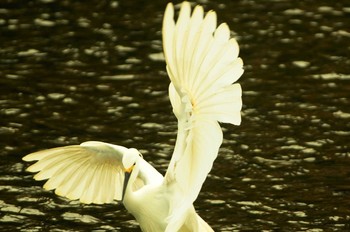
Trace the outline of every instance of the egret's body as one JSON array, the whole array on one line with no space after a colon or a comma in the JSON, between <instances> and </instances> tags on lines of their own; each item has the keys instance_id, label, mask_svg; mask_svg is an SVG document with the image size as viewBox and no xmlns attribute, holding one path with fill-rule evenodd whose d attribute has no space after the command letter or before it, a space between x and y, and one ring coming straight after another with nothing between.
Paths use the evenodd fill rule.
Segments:
<instances>
[{"instance_id":1,"label":"egret's body","mask_svg":"<svg viewBox=\"0 0 350 232\"><path fill-rule=\"evenodd\" d=\"M164 177L144 159L136 149L100 142L89 141L81 144L50 149L30 154L22 158L27 161L38 161L29 167L27 171L40 172L33 177L37 180L48 179L43 188L50 190L55 189L55 193L73 200L78 199L85 204L93 203L100 204L107 203L117 200L122 201L128 211L135 217L143 231L152 232L175 231L213 231L209 225L196 213L193 204L211 168L223 139L222 131L218 122L240 125L241 95L241 89L239 84L232 84L243 74L242 61L238 56L239 49L236 41L230 38L230 32L226 23L216 27L216 14L212 11L204 15L203 8L197 5L191 16L191 9L188 2L184 2L181 6L179 17L175 24L173 4L169 3L165 12L163 24L163 44L168 73L171 80L169 88L169 95L174 113L178 120L178 132L175 148L167 171Z\"/></svg>"},{"instance_id":2,"label":"egret's body","mask_svg":"<svg viewBox=\"0 0 350 232\"><path fill-rule=\"evenodd\" d=\"M150 179L147 180L148 184L136 191L133 190L130 184L126 189L125 196L123 202L127 210L134 215L140 226L143 231L165 231L167 226L167 220L169 209L169 199L167 196L170 189L164 186L163 183L164 178L160 173L145 161L143 159L139 159L140 163L135 165L133 172L130 177L129 182L134 183L138 171L145 172L141 175L147 175ZM208 225L195 211L193 205L187 212L187 219L182 227L180 231L193 231L193 221L199 228L195 231L212 231ZM144 203L148 202L148 204Z\"/></svg>"}]
</instances>

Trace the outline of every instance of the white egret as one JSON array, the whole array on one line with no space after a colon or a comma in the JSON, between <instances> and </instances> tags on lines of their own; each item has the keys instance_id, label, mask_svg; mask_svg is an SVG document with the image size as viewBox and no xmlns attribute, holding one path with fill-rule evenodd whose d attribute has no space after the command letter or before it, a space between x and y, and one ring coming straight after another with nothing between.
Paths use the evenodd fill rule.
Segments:
<instances>
[{"instance_id":1,"label":"white egret","mask_svg":"<svg viewBox=\"0 0 350 232\"><path fill-rule=\"evenodd\" d=\"M85 204L94 203L98 204L109 203L115 200L122 201L127 210L135 217L143 231L159 232L168 231L213 231L209 225L196 213L193 204L196 199L217 155L223 139L223 135L219 122L239 125L241 121L240 111L242 106L240 85L234 82L239 79L243 72L243 61L238 57L239 49L236 39L230 38L230 28L224 23L217 27L216 13L212 10L205 15L202 6L196 6L191 14L191 5L183 1L176 24L174 20L174 8L172 2L167 5L163 21L163 46L167 67L167 71L171 81L169 88L169 95L173 110L178 122L177 141L166 173L164 177L146 161L136 149L100 142L91 141L80 144L50 149L33 153L23 157L25 161L38 161L26 169L31 172L39 172L33 177L37 180L48 180L43 187L48 190L55 190L56 194L74 200L78 199Z\"/></svg>"}]
</instances>

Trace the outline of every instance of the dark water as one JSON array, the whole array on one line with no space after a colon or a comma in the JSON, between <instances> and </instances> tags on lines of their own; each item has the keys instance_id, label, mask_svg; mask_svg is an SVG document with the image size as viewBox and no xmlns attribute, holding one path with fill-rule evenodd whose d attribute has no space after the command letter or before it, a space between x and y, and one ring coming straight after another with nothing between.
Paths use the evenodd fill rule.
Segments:
<instances>
[{"instance_id":1,"label":"dark water","mask_svg":"<svg viewBox=\"0 0 350 232\"><path fill-rule=\"evenodd\" d=\"M0 2L0 217L0 231L139 231L137 224L122 206L116 204L102 205L83 205L75 201L71 202L41 188L43 183L34 181L31 174L24 171L27 166L21 159L25 154L42 149L94 140L99 140L140 149L146 158L164 174L176 139L176 124L167 96L168 79L161 53L161 21L166 1L91 1L47 0L35 1L5 0ZM238 127L223 125L225 129L225 140L219 155L195 205L200 215L217 231L263 230L268 231L350 231L350 57L350 5L347 0L331 1L254 0L220 1L198 0L207 9L217 10L219 22L227 22L238 38L246 70L241 80L244 104L242 125Z\"/></svg>"}]
</instances>

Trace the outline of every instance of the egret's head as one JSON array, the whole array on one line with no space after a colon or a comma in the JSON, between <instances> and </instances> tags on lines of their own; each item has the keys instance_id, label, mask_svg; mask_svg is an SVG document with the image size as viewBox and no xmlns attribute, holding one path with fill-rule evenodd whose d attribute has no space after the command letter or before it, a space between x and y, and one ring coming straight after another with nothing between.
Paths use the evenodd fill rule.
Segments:
<instances>
[{"instance_id":1,"label":"egret's head","mask_svg":"<svg viewBox=\"0 0 350 232\"><path fill-rule=\"evenodd\" d=\"M129 148L124 154L122 159L122 163L124 168L124 172L125 172L123 189L122 198L122 202L124 198L124 197L130 178L132 172L133 172L135 165L137 165L137 161L143 156L141 154L137 149L133 148Z\"/></svg>"},{"instance_id":2,"label":"egret's head","mask_svg":"<svg viewBox=\"0 0 350 232\"><path fill-rule=\"evenodd\" d=\"M140 152L137 149L133 148L129 148L124 154L122 160L122 162L125 172L129 172L130 173L135 165L137 161L140 157L141 156Z\"/></svg>"}]
</instances>

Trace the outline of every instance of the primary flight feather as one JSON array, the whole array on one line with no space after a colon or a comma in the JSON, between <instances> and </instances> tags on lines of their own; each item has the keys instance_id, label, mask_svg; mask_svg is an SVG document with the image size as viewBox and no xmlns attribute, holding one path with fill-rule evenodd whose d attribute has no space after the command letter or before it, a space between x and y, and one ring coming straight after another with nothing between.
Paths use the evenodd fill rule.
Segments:
<instances>
[{"instance_id":1,"label":"primary flight feather","mask_svg":"<svg viewBox=\"0 0 350 232\"><path fill-rule=\"evenodd\" d=\"M33 177L37 180L48 180L43 187L48 190L55 189L55 193L73 200L78 199L85 204L94 203L98 204L109 203L115 200L122 201L127 210L134 215L142 230L155 232L168 231L213 231L209 225L196 213L193 204L196 199L217 155L223 139L223 135L219 122L228 123L239 125L241 121L240 113L242 105L240 84L235 83L243 73L243 61L238 57L239 49L236 39L230 38L230 28L224 23L218 26L215 12L211 11L206 14L201 6L196 6L191 15L191 7L189 2L183 2L176 23L174 19L174 7L172 3L167 4L164 16L162 33L163 37L163 47L166 63L166 68L171 82L169 86L169 95L173 110L178 122L178 130L176 144L166 173L164 177L144 159L136 149L100 142L91 141L80 144L50 149L33 153L24 157L24 161L38 161L26 169L31 172L39 172Z\"/></svg>"}]
</instances>

